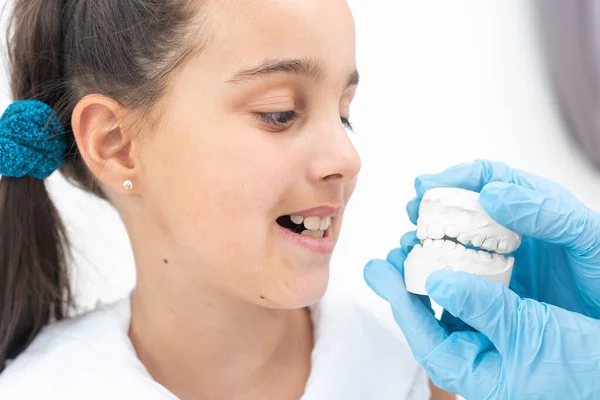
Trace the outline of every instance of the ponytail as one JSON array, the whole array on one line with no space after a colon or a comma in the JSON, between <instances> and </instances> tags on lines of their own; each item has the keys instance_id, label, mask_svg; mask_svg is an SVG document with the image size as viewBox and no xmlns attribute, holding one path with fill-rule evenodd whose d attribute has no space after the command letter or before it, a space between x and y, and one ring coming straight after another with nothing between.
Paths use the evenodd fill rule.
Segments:
<instances>
[{"instance_id":1,"label":"ponytail","mask_svg":"<svg viewBox=\"0 0 600 400\"><path fill-rule=\"evenodd\" d=\"M61 173L71 183L103 199L108 198L79 155L71 125L71 116L78 101L88 94L98 94L110 97L129 110L149 111L163 94L170 74L201 48L205 37L196 29L202 19L197 17L203 0L13 0L14 8L7 33L12 95L15 101L36 100L47 105L55 112L62 123L66 145ZM8 359L16 358L28 345L46 324L66 317L73 305L67 270L68 242L63 225L46 189L44 181L30 176L16 177L0 177L0 373Z\"/></svg>"},{"instance_id":2,"label":"ponytail","mask_svg":"<svg viewBox=\"0 0 600 400\"><path fill-rule=\"evenodd\" d=\"M71 293L68 278L66 259L67 238L64 227L43 181L29 176L17 178L4 176L0 180L0 373L4 367L6 361L15 358L26 348L45 325L51 322L65 318L71 303ZM62 32L61 28L63 0L17 0L8 31L8 46L11 71L11 84L14 100L31 99L41 101L56 109L64 106L65 92L61 51L62 47Z\"/></svg>"},{"instance_id":3,"label":"ponytail","mask_svg":"<svg viewBox=\"0 0 600 400\"><path fill-rule=\"evenodd\" d=\"M30 177L17 178L1 177L0 183L0 366L4 366L7 359L13 359L26 348L47 323L65 318L67 311L66 306L71 302L67 273L65 252L66 240L65 230L57 212L49 197L44 181Z\"/></svg>"}]
</instances>

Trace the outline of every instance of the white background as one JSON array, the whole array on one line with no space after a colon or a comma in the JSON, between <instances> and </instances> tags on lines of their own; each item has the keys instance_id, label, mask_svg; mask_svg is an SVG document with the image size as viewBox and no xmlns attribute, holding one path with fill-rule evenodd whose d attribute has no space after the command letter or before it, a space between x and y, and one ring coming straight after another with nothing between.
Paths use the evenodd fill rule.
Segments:
<instances>
[{"instance_id":1,"label":"white background","mask_svg":"<svg viewBox=\"0 0 600 400\"><path fill-rule=\"evenodd\" d=\"M419 174L439 171L454 164L484 158L502 161L559 182L594 209L600 210L600 175L593 170L570 139L559 118L545 72L532 2L520 0L349 0L356 18L358 39L358 64L362 79L352 114L357 133L354 138L363 160L363 168L355 195L347 211L344 228L333 263L332 287L352 289L367 302L381 304L363 283L362 268L371 257L384 257L391 248L397 246L400 235L412 227L405 213L405 205L413 196L413 181ZM110 206L70 187L55 174L51 180L53 193L68 225L74 245L78 296L85 307L95 304L96 300L109 301L122 296L132 287L134 280L133 261L126 234L118 216ZM3 107L9 103L8 87L4 79L0 102Z\"/></svg>"}]
</instances>

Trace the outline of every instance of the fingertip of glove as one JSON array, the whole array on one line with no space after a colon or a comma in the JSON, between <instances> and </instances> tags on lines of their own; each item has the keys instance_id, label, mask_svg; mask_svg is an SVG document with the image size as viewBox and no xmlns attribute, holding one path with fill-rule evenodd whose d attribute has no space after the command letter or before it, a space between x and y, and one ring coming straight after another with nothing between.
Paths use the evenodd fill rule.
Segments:
<instances>
[{"instance_id":1,"label":"fingertip of glove","mask_svg":"<svg viewBox=\"0 0 600 400\"><path fill-rule=\"evenodd\" d=\"M368 262L364 269L364 279L368 286L380 297L389 302L394 296L393 291L398 289L398 285L402 278L399 274L389 262L382 260L376 259Z\"/></svg>"},{"instance_id":2,"label":"fingertip of glove","mask_svg":"<svg viewBox=\"0 0 600 400\"><path fill-rule=\"evenodd\" d=\"M415 198L406 204L406 211L408 215L411 222L415 225L417 224L419 211L419 206L420 202L419 198Z\"/></svg>"},{"instance_id":3,"label":"fingertip of glove","mask_svg":"<svg viewBox=\"0 0 600 400\"><path fill-rule=\"evenodd\" d=\"M483 187L480 193L479 201L482 206L488 213L493 214L496 209L502 205L503 205L509 192L514 185L509 183L501 182L493 182L489 183ZM493 218L496 215L492 215Z\"/></svg>"},{"instance_id":4,"label":"fingertip of glove","mask_svg":"<svg viewBox=\"0 0 600 400\"><path fill-rule=\"evenodd\" d=\"M404 263L407 257L407 253L405 249L401 248L395 248L390 251L387 256L386 261L390 264L404 277Z\"/></svg>"},{"instance_id":5,"label":"fingertip of glove","mask_svg":"<svg viewBox=\"0 0 600 400\"><path fill-rule=\"evenodd\" d=\"M375 280L381 273L383 271L390 265L386 260L376 259L371 259L365 266L363 272L364 277L367 282Z\"/></svg>"}]
</instances>

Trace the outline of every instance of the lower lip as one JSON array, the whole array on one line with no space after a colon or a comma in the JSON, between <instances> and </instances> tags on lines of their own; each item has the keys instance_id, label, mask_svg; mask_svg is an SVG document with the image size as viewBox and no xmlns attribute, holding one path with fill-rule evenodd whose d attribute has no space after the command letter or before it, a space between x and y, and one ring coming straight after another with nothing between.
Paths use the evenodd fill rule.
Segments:
<instances>
[{"instance_id":1,"label":"lower lip","mask_svg":"<svg viewBox=\"0 0 600 400\"><path fill-rule=\"evenodd\" d=\"M305 248L313 252L321 254L331 254L333 251L335 246L334 241L331 235L331 228L326 230L323 238L317 238L310 236L306 236L294 233L289 230L284 228L277 224L278 229L282 236L294 244Z\"/></svg>"}]
</instances>

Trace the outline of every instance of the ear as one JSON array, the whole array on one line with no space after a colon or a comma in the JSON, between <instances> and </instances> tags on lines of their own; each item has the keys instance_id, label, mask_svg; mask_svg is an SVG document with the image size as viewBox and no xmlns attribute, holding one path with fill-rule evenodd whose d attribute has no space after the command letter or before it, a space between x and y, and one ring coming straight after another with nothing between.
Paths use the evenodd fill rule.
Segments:
<instances>
[{"instance_id":1,"label":"ear","mask_svg":"<svg viewBox=\"0 0 600 400\"><path fill-rule=\"evenodd\" d=\"M72 115L72 125L73 133L82 157L94 176L100 181L105 188L119 192L123 192L123 182L130 180L135 182L136 166L134 147L132 143L131 129L124 129L124 108L115 101L105 96L99 95L89 95L80 100L76 106Z\"/></svg>"}]
</instances>

